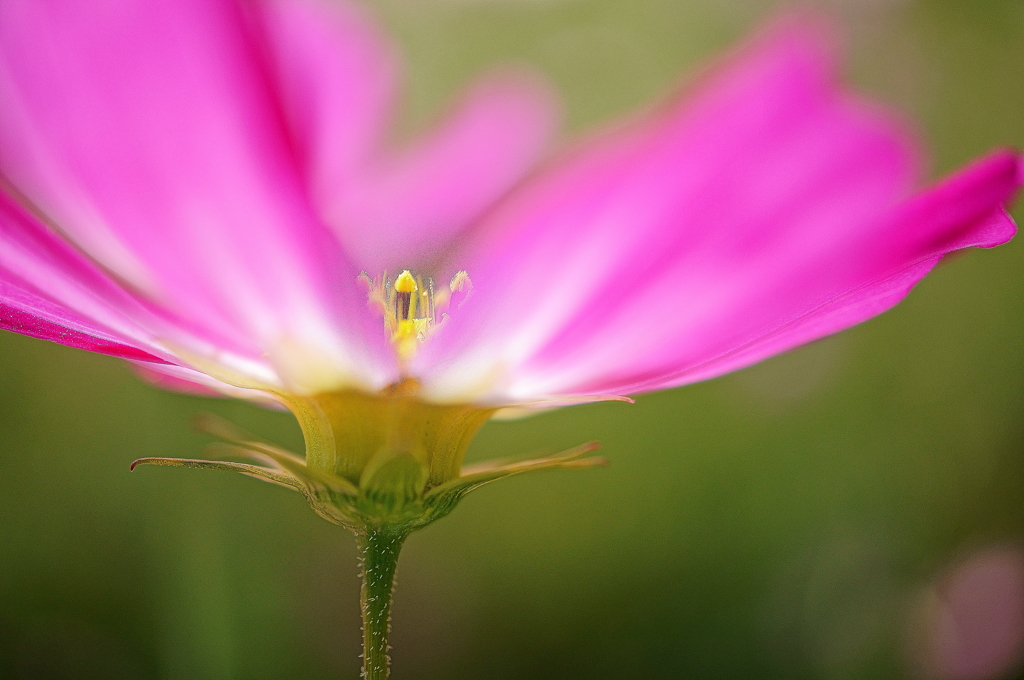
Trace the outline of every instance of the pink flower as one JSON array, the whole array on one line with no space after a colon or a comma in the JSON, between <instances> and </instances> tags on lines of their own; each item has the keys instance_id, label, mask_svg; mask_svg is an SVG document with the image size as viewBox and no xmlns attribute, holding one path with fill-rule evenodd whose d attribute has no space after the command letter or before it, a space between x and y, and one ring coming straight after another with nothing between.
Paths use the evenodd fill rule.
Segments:
<instances>
[{"instance_id":1,"label":"pink flower","mask_svg":"<svg viewBox=\"0 0 1024 680\"><path fill-rule=\"evenodd\" d=\"M919 172L909 136L888 114L836 85L829 51L817 28L799 20L777 25L672 101L589 138L533 171L555 121L553 97L537 78L509 70L482 76L437 129L399 149L382 142L397 69L393 50L355 9L303 0L241 3L227 0L115 1L5 0L0 9L0 326L10 330L131 360L168 386L196 386L249 397L400 390L424 402L488 407L543 406L607 398L709 379L858 323L893 307L946 253L972 246L991 247L1010 240L1015 228L1004 207L1021 183L1018 157L997 151L929 189L916 190Z\"/></svg>"}]
</instances>

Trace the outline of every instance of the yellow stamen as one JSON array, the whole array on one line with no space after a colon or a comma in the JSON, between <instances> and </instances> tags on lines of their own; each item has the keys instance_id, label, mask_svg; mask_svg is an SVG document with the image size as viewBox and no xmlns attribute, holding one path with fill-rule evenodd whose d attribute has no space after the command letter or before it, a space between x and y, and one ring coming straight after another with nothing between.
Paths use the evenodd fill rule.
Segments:
<instances>
[{"instance_id":1,"label":"yellow stamen","mask_svg":"<svg viewBox=\"0 0 1024 680\"><path fill-rule=\"evenodd\" d=\"M417 285L415 279L409 270L405 270L396 278L394 285L394 290L401 293L411 293L415 292Z\"/></svg>"},{"instance_id":2,"label":"yellow stamen","mask_svg":"<svg viewBox=\"0 0 1024 680\"><path fill-rule=\"evenodd\" d=\"M359 278L367 285L369 297L383 312L385 328L400 360L405 362L411 359L421 343L427 339L432 328L438 320L437 307L445 308L451 293L444 289L435 292L433 281L430 277L415 274L409 270L404 270L393 280L386 274L374 282L365 274ZM464 291L471 286L466 272L457 272L449 288L451 292Z\"/></svg>"}]
</instances>

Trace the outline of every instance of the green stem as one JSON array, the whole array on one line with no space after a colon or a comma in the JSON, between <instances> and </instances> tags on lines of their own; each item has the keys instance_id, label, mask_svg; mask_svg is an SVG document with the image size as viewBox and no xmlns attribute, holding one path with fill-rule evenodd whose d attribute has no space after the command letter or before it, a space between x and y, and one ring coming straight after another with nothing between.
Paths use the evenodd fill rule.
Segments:
<instances>
[{"instance_id":1,"label":"green stem","mask_svg":"<svg viewBox=\"0 0 1024 680\"><path fill-rule=\"evenodd\" d=\"M362 677L367 680L386 680L390 677L388 640L390 629L390 614L395 574L399 553L408 532L386 529L369 529L357 535L362 583L360 602L363 622L363 662Z\"/></svg>"}]
</instances>

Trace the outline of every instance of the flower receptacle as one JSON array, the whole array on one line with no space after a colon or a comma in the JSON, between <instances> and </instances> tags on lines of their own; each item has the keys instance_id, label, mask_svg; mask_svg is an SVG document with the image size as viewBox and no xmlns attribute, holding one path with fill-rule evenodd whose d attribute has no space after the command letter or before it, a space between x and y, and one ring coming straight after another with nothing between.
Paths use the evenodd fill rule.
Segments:
<instances>
[{"instance_id":1,"label":"flower receptacle","mask_svg":"<svg viewBox=\"0 0 1024 680\"><path fill-rule=\"evenodd\" d=\"M372 474L393 458L405 454L419 462L425 473L424 485L437 486L457 477L468 446L479 429L497 409L465 404L433 404L422 401L413 394L415 387L400 384L385 393L373 394L347 390L291 399L286 403L295 413L306 439L306 462L309 467L340 476L357 485L362 484L368 471Z\"/></svg>"}]
</instances>

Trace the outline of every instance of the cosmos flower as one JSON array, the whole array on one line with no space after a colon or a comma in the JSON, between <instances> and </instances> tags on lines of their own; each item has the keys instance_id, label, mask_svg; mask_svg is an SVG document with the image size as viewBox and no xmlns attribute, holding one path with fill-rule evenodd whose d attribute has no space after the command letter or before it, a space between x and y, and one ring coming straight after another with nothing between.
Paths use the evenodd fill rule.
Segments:
<instances>
[{"instance_id":1,"label":"cosmos flower","mask_svg":"<svg viewBox=\"0 0 1024 680\"><path fill-rule=\"evenodd\" d=\"M1004 208L1021 182L1018 157L999 150L923 191L914 142L893 116L837 84L829 42L815 22L795 18L778 23L659 107L638 113L541 160L557 117L555 97L539 78L518 70L491 71L471 86L446 120L411 144L395 144L385 135L397 71L395 51L354 7L304 0L237 2L229 0L113 1L5 0L0 9L0 323L9 330L127 359L161 385L278 401L295 412L308 439L305 462L228 432L281 469L266 475L286 484L319 469L314 481L352 494L400 454L423 471L413 496L458 478L462 454L477 427L499 410L540 408L612 398L709 379L864 321L892 307L949 252L1000 245L1016 231Z\"/></svg>"}]
</instances>

